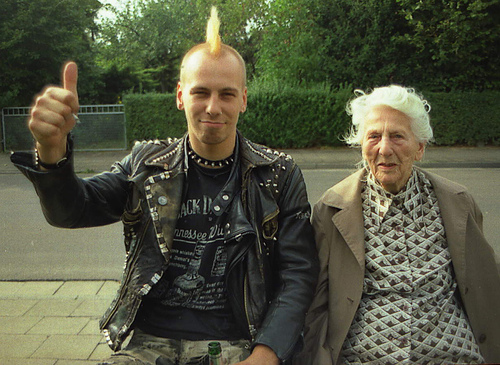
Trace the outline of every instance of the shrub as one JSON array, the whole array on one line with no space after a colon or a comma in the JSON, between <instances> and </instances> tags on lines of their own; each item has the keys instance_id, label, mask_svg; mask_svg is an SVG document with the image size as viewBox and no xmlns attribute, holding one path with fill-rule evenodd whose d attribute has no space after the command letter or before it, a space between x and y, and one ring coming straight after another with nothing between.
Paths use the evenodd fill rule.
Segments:
<instances>
[{"instance_id":1,"label":"shrub","mask_svg":"<svg viewBox=\"0 0 500 365\"><path fill-rule=\"evenodd\" d=\"M249 139L273 148L300 148L344 145L340 138L349 130L350 119L345 110L346 103L353 95L351 87L346 86L334 91L327 86L319 85L308 87L297 85L282 85L261 81L259 84L252 84L248 92L248 107L246 112L241 116L238 127ZM489 91L485 92L422 93L431 105L431 120L437 145L457 145L500 144L500 108L499 104L500 92ZM175 94L129 94L124 99L127 122L128 141L173 137L181 137L186 131L186 122L184 113L177 110L175 100Z\"/></svg>"},{"instance_id":2,"label":"shrub","mask_svg":"<svg viewBox=\"0 0 500 365\"><path fill-rule=\"evenodd\" d=\"M484 92L461 92L439 93L424 93L432 108L430 114L431 122L434 132L435 144L440 145L472 145L485 144L500 145L500 109L498 101L500 98L500 92L492 91L486 91Z\"/></svg>"},{"instance_id":3,"label":"shrub","mask_svg":"<svg viewBox=\"0 0 500 365\"><path fill-rule=\"evenodd\" d=\"M176 109L175 94L129 94L124 97L123 101L125 108L127 131L127 138L130 144L137 140L161 139L167 137L181 137L186 131L186 123L184 113Z\"/></svg>"}]
</instances>

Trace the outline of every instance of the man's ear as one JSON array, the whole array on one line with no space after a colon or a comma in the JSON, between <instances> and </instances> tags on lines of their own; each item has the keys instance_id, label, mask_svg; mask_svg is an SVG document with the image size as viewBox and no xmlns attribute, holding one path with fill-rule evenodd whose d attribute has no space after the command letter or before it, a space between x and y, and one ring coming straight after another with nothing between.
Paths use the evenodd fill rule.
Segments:
<instances>
[{"instance_id":1,"label":"man's ear","mask_svg":"<svg viewBox=\"0 0 500 365\"><path fill-rule=\"evenodd\" d=\"M241 108L240 113L244 113L246 111L247 105L247 89L245 86L243 93L243 103Z\"/></svg>"},{"instance_id":2,"label":"man's ear","mask_svg":"<svg viewBox=\"0 0 500 365\"><path fill-rule=\"evenodd\" d=\"M177 84L176 97L176 102L178 110L184 110L184 106L182 98L182 88L180 80Z\"/></svg>"}]
</instances>

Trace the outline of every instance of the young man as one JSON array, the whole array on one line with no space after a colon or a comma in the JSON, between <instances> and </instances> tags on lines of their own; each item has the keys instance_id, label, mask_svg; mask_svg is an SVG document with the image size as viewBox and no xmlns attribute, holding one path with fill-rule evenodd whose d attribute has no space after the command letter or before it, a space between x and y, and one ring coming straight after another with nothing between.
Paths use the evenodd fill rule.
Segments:
<instances>
[{"instance_id":1,"label":"young man","mask_svg":"<svg viewBox=\"0 0 500 365\"><path fill-rule=\"evenodd\" d=\"M244 61L235 49L221 43L216 18L213 13L207 33L207 42L194 47L184 56L177 91L177 107L186 113L188 132L182 139L136 144L128 157L113 166L112 170L88 179L78 178L73 171L71 130L78 110L77 69L73 62L65 66L62 88L48 87L36 100L29 125L36 142L35 163L31 154L15 153L11 159L35 185L46 218L52 225L74 228L108 224L121 219L124 225L127 262L118 295L100 323L111 347L118 352L102 364L204 364L208 341L217 340L222 343L224 356L229 364L278 364L290 359L300 339L305 313L311 301L318 273L317 258L310 221L310 209L302 174L290 157L246 140L237 130L238 115L246 110L247 95ZM120 351L123 342L133 329L134 334L126 348Z\"/></svg>"}]
</instances>

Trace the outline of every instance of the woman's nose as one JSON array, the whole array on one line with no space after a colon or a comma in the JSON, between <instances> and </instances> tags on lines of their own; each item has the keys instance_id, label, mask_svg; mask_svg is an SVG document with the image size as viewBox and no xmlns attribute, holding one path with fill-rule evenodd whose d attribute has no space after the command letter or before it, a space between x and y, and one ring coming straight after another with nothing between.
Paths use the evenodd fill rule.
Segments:
<instances>
[{"instance_id":1,"label":"woman's nose","mask_svg":"<svg viewBox=\"0 0 500 365\"><path fill-rule=\"evenodd\" d=\"M379 146L379 154L384 156L388 156L392 155L393 151L390 139L388 137L382 136Z\"/></svg>"}]
</instances>

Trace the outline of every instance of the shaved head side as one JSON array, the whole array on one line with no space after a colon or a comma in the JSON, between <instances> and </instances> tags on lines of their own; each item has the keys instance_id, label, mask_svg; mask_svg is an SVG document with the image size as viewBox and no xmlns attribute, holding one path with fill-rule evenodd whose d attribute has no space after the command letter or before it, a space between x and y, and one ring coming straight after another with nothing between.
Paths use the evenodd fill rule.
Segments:
<instances>
[{"instance_id":1,"label":"shaved head side","mask_svg":"<svg viewBox=\"0 0 500 365\"><path fill-rule=\"evenodd\" d=\"M203 53L207 56L216 59L234 56L238 61L242 68L243 85L246 86L246 67L245 62L240 54L233 48L223 43L219 34L220 22L216 7L212 7L210 19L207 24L206 35L206 42L194 46L184 56L181 64L180 73L180 81L182 82L189 62L188 62L192 55L199 52Z\"/></svg>"}]
</instances>

